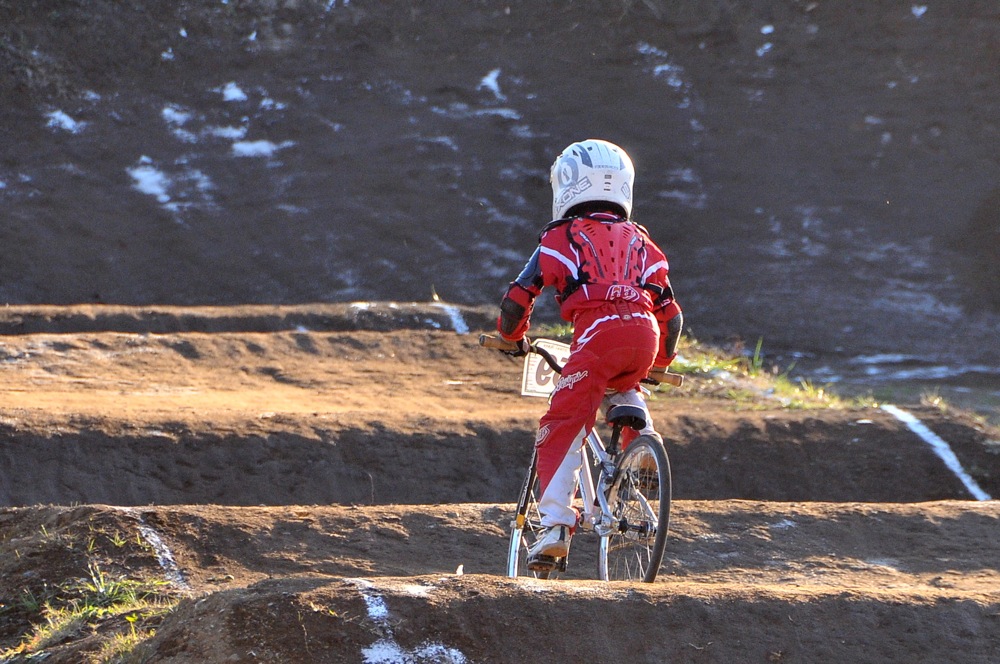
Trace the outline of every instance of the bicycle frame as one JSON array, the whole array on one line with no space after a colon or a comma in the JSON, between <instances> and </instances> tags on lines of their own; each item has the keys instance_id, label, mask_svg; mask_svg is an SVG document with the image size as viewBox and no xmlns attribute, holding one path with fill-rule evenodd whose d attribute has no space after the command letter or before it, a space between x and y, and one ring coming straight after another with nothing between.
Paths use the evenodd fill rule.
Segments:
<instances>
[{"instance_id":1,"label":"bicycle frame","mask_svg":"<svg viewBox=\"0 0 1000 664\"><path fill-rule=\"evenodd\" d=\"M598 562L599 576L605 580L632 580L653 581L661 563L669 525L671 486L669 463L662 441L658 435L641 435L623 449L618 446L623 427L642 428L642 424L636 422L635 406L620 404L613 407L625 409L613 413L609 404L608 416L613 417L611 437L606 446L596 427L591 429L569 454L578 455L577 490L573 496L581 499L578 528L594 532L600 539ZM537 534L542 531L537 501L537 455L533 454L517 505L508 546L507 575L513 578L521 575L525 552L530 545L525 533ZM525 360L521 394L528 396L545 396L549 393L542 389L550 380L539 369L538 363ZM535 567L528 567L541 579L567 571L567 556L542 560L543 556L534 560ZM562 373L562 367L549 351L532 343L527 352L539 354L556 374ZM518 346L484 335L480 339L480 345L505 350L523 350ZM671 384L680 385L681 377L667 373L666 378Z\"/></svg>"},{"instance_id":2,"label":"bicycle frame","mask_svg":"<svg viewBox=\"0 0 1000 664\"><path fill-rule=\"evenodd\" d=\"M606 536L611 530L614 519L606 495L611 481L614 464L604 445L602 440L595 430L591 430L580 449L581 465L579 472L579 490L583 504L583 512L580 525L593 530L602 537ZM596 461L595 465L599 468L598 481L596 485L590 469L591 463L591 454Z\"/></svg>"}]
</instances>

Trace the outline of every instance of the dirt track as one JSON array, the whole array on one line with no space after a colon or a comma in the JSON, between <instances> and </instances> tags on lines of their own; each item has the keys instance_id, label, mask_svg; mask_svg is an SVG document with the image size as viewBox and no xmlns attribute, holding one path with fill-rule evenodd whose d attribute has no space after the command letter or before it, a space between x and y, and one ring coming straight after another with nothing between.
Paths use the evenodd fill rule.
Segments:
<instances>
[{"instance_id":1,"label":"dirt track","mask_svg":"<svg viewBox=\"0 0 1000 664\"><path fill-rule=\"evenodd\" d=\"M591 583L593 542L577 541L569 581L545 584L501 578L507 515L542 403L517 396L518 363L476 349L473 333L489 326L499 292L522 264L548 211L547 169L555 151L584 136L605 136L625 146L640 165L639 218L666 246L691 332L702 339L766 339L771 352L840 372L853 361L884 357L887 372L922 370L935 377L916 386L996 394L998 284L998 6L995 0L956 3L697 1L395 3L321 0L0 2L0 133L6 140L0 171L0 301L26 305L0 308L0 648L7 653L73 601L96 568L113 579L164 581L157 594L181 602L173 613L131 612L146 639L129 662L354 662L763 661L1000 662L997 502L976 502L920 439L882 410L793 410L725 398L732 386L715 376L695 376L686 390L658 394L652 409L669 442L677 500L664 574L649 587ZM1000 497L1000 433L963 414L902 403L945 440L988 494ZM123 615L98 614L89 625L54 636L36 657L0 655L5 661L90 662L101 646L137 627ZM472 335L456 335L449 311L439 305L314 305L301 303L431 297L432 293L487 309L461 308Z\"/></svg>"},{"instance_id":2,"label":"dirt track","mask_svg":"<svg viewBox=\"0 0 1000 664\"><path fill-rule=\"evenodd\" d=\"M668 439L677 497L668 552L660 579L650 586L593 583L595 541L576 541L568 580L546 584L502 578L508 513L542 401L518 396L519 363L475 347L475 337L442 330L350 331L346 315L328 314L328 329L253 330L256 322L212 332L209 324L187 333L176 316L165 333L122 332L115 325L154 318L137 310L111 324L102 309L34 317L48 322L45 331L5 337L0 345L0 500L1 566L0 647L13 647L40 613L27 610L23 592L55 602L69 580L87 576L88 563L131 578L171 578L170 593L185 598L138 650L134 662L482 662L567 661L574 651L587 653L584 661L611 661L625 648L633 661L996 661L1000 648L1000 510L996 501L973 502L951 472L903 425L879 409L785 410L704 396L712 377L693 377L685 390L656 394L652 413ZM926 408L910 408L949 442L971 474L992 495L1000 494L993 434L974 420ZM49 648L48 662L79 662L98 645L98 636L76 637ZM120 617L100 623L103 636L128 627ZM258 319L234 309L225 320ZM513 627L523 618L536 632Z\"/></svg>"}]
</instances>

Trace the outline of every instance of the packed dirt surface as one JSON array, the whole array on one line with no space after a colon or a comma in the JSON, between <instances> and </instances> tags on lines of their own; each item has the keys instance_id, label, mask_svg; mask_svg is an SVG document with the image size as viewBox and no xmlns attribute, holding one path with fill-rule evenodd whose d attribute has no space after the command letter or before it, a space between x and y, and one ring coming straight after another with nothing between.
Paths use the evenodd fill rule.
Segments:
<instances>
[{"instance_id":1,"label":"packed dirt surface","mask_svg":"<svg viewBox=\"0 0 1000 664\"><path fill-rule=\"evenodd\" d=\"M576 537L567 574L555 582L504 578L507 526L544 400L520 397L521 362L477 347L478 330L489 330L486 311L386 303L379 306L249 309L21 308L1 323L25 328L0 340L0 503L0 648L16 649L50 608L67 604L99 569L106 578L158 581L157 595L180 604L139 619L145 635L126 662L426 662L631 661L878 661L995 662L1000 651L1000 504L976 500L922 439L877 406L792 410L764 397L752 404L724 398L725 377L693 373L682 389L664 388L650 396L652 415L666 438L675 482L671 533L661 574L652 585L596 582L596 538ZM965 470L991 495L1000 495L996 430L967 415L902 404L951 445ZM129 632L127 617L108 615L45 645L46 662L87 662L115 634ZM457 319L471 325L467 335L450 329ZM30 661L22 651L6 661Z\"/></svg>"},{"instance_id":2,"label":"packed dirt surface","mask_svg":"<svg viewBox=\"0 0 1000 664\"><path fill-rule=\"evenodd\" d=\"M436 1L340 0L0 0L0 476L0 663L500 662L1000 662L1000 507L969 491L1000 497L1000 433L983 419L947 406L952 398L995 414L1000 400L1000 125L1000 6L993 0L944 3L685 0ZM655 584L595 582L595 540L577 537L566 578L548 583L503 577L507 526L544 401L519 396L520 362L476 347L477 332L491 329L499 295L530 254L551 207L548 168L562 147L591 136L622 144L637 164L636 217L666 249L688 336L750 349L760 339L768 362L897 404L920 420L915 430L878 405L799 409L725 371L695 371L683 389L656 391L650 405L672 460L675 503L666 559ZM548 294L536 307L536 322L558 322ZM950 467L927 440L937 436L957 457Z\"/></svg>"},{"instance_id":3,"label":"packed dirt surface","mask_svg":"<svg viewBox=\"0 0 1000 664\"><path fill-rule=\"evenodd\" d=\"M0 132L5 148L0 175L0 304L267 305L366 300L426 300L433 294L467 305L493 304L527 259L552 208L547 169L562 148L585 137L603 137L622 145L636 161L636 218L668 252L676 292L701 340L765 339L768 355L828 367L840 377L857 358L886 360L886 370L932 370L965 387L1000 389L1000 272L998 124L1000 9L994 0L949 3L684 0L588 0L502 3L441 0L428 7L380 0L94 0L58 3L0 0Z\"/></svg>"}]
</instances>

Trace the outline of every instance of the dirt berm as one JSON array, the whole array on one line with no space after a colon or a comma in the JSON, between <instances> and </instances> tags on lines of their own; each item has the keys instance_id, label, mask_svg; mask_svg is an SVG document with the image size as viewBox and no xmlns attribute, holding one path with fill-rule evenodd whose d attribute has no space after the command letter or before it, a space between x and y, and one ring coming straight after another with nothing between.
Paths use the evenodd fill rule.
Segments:
<instances>
[{"instance_id":1,"label":"dirt berm","mask_svg":"<svg viewBox=\"0 0 1000 664\"><path fill-rule=\"evenodd\" d=\"M142 639L125 662L664 662L873 661L996 662L1000 653L1000 504L975 500L927 444L888 413L874 406L791 410L764 396L753 402L722 398L724 378L695 373L684 389L656 392L650 404L672 459L675 499L668 550L660 577L651 585L595 582L595 540L586 534L576 538L566 579L554 582L504 578L507 523L543 401L519 396L520 362L477 348L477 329L488 329L488 315L472 308L384 304L305 312L311 328L284 309L264 321L259 311L191 309L19 308L0 319L9 331L16 317L26 328L0 339L0 519L0 643L10 662L37 661L16 648L99 571L106 579L159 580L158 595L179 602L174 610L140 616ZM902 403L952 446L964 469L991 495L1000 495L996 432L971 416ZM107 613L39 648L47 662L90 662L113 635L136 630L126 615ZM407 311L395 326L377 311ZM467 335L452 329L458 319L472 326Z\"/></svg>"}]
</instances>

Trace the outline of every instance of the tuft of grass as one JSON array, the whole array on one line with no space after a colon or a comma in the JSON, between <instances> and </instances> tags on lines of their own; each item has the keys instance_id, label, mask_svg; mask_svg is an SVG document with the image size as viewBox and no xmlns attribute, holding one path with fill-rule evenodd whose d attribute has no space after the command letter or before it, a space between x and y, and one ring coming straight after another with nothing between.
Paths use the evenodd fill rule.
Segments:
<instances>
[{"instance_id":1,"label":"tuft of grass","mask_svg":"<svg viewBox=\"0 0 1000 664\"><path fill-rule=\"evenodd\" d=\"M17 646L6 651L0 651L0 661L6 661L15 657L26 658L40 657L48 649L111 621L124 619L129 624L129 634L115 632L94 661L102 664L123 661L122 657L153 632L146 626L174 608L177 602L167 591L168 582L159 580L139 580L110 576L93 561L88 567L88 577L65 583L39 608L44 621L33 626L33 631ZM24 602L38 602L32 594L21 594Z\"/></svg>"},{"instance_id":2,"label":"tuft of grass","mask_svg":"<svg viewBox=\"0 0 1000 664\"><path fill-rule=\"evenodd\" d=\"M117 548L122 548L127 542L124 536L122 536L120 532L116 530L113 535L106 535L109 541Z\"/></svg>"},{"instance_id":3,"label":"tuft of grass","mask_svg":"<svg viewBox=\"0 0 1000 664\"><path fill-rule=\"evenodd\" d=\"M130 656L140 644L155 635L155 629L137 629L136 625L140 619L139 614L133 613L124 617L129 624L129 631L125 633L117 633L104 643L100 649L92 658L93 664L124 664L131 660Z\"/></svg>"},{"instance_id":4,"label":"tuft of grass","mask_svg":"<svg viewBox=\"0 0 1000 664\"><path fill-rule=\"evenodd\" d=\"M671 370L697 379L689 382L685 391L703 396L712 396L732 401L741 408L753 407L762 408L778 405L792 409L823 408L840 408L856 405L860 407L871 404L871 399L861 400L851 403L831 391L829 385L816 385L809 379L794 380L789 376L792 366L783 371L778 367L766 367L763 338L758 340L752 353L746 354L740 344L727 348L703 344L690 337L683 337Z\"/></svg>"},{"instance_id":5,"label":"tuft of grass","mask_svg":"<svg viewBox=\"0 0 1000 664\"><path fill-rule=\"evenodd\" d=\"M565 321L560 323L543 323L533 327L527 336L532 339L538 337L568 343L571 341L573 333L573 324Z\"/></svg>"},{"instance_id":6,"label":"tuft of grass","mask_svg":"<svg viewBox=\"0 0 1000 664\"><path fill-rule=\"evenodd\" d=\"M36 613L41 610L43 603L29 588L22 588L18 597L18 603L21 609L31 613Z\"/></svg>"},{"instance_id":7,"label":"tuft of grass","mask_svg":"<svg viewBox=\"0 0 1000 664\"><path fill-rule=\"evenodd\" d=\"M690 338L682 338L678 348L678 356L670 367L671 371L687 375L715 376L722 374L742 372L745 366L745 359L726 352L721 348L704 345Z\"/></svg>"},{"instance_id":8,"label":"tuft of grass","mask_svg":"<svg viewBox=\"0 0 1000 664\"><path fill-rule=\"evenodd\" d=\"M691 378L680 392L671 392L678 396L702 396L726 399L741 408L764 408L778 406L791 409L869 407L878 406L878 400L871 396L849 398L841 397L831 390L830 385L818 385L806 378L792 379L789 375L794 365L784 369L767 366L763 337L758 339L752 352L746 352L742 344L723 347L701 343L689 334L680 339L677 356L669 370ZM529 336L566 341L571 340L573 329L571 323L539 324ZM674 388L660 386L649 395L654 399L658 391L668 391Z\"/></svg>"},{"instance_id":9,"label":"tuft of grass","mask_svg":"<svg viewBox=\"0 0 1000 664\"><path fill-rule=\"evenodd\" d=\"M762 351L763 341L763 337L759 337L754 352L748 363L748 373L752 376L756 376L760 374L763 368L764 358Z\"/></svg>"},{"instance_id":10,"label":"tuft of grass","mask_svg":"<svg viewBox=\"0 0 1000 664\"><path fill-rule=\"evenodd\" d=\"M827 388L828 386L818 387L813 384L811 380L802 378L797 381L790 380L785 373L775 378L774 385L774 392L787 408L798 409L803 409L811 407L841 407L845 404L840 398L830 392Z\"/></svg>"},{"instance_id":11,"label":"tuft of grass","mask_svg":"<svg viewBox=\"0 0 1000 664\"><path fill-rule=\"evenodd\" d=\"M922 406L935 408L943 413L948 411L950 406L945 398L941 395L937 389L934 389L923 392L920 397L920 403Z\"/></svg>"}]
</instances>

